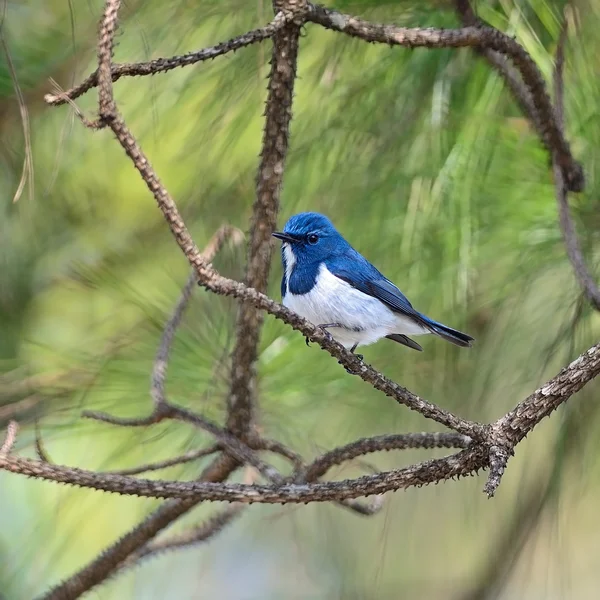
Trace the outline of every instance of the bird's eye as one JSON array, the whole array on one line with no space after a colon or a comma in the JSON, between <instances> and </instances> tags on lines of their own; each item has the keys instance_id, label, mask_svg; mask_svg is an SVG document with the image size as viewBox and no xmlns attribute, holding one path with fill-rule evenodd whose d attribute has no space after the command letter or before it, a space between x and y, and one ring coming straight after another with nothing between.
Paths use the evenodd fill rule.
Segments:
<instances>
[{"instance_id":1,"label":"bird's eye","mask_svg":"<svg viewBox=\"0 0 600 600\"><path fill-rule=\"evenodd\" d=\"M318 235L313 233L308 236L308 243L312 245L316 244L319 240L319 236Z\"/></svg>"}]
</instances>

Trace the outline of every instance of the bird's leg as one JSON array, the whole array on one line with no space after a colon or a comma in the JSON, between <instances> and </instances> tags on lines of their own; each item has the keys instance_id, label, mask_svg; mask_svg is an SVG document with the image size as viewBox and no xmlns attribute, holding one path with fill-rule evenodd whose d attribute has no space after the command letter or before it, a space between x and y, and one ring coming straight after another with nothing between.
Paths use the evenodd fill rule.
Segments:
<instances>
[{"instance_id":1,"label":"bird's leg","mask_svg":"<svg viewBox=\"0 0 600 600\"><path fill-rule=\"evenodd\" d=\"M333 337L331 334L328 330L328 328L334 328L332 327L342 328L343 326L339 323L329 323L325 324L321 324L317 326L324 331L329 340L329 341L333 341Z\"/></svg>"},{"instance_id":2,"label":"bird's leg","mask_svg":"<svg viewBox=\"0 0 600 600\"><path fill-rule=\"evenodd\" d=\"M316 326L323 330L327 337L329 341L333 341L333 337L327 329L331 327L343 327L341 324L337 323L330 323L326 324L322 324ZM308 347L310 342L311 341L309 337L305 337L305 342Z\"/></svg>"},{"instance_id":3,"label":"bird's leg","mask_svg":"<svg viewBox=\"0 0 600 600\"><path fill-rule=\"evenodd\" d=\"M358 342L354 344L350 350L351 353L354 354L356 349L358 345ZM356 354L357 358L361 361L363 361L364 358L362 354Z\"/></svg>"}]
</instances>

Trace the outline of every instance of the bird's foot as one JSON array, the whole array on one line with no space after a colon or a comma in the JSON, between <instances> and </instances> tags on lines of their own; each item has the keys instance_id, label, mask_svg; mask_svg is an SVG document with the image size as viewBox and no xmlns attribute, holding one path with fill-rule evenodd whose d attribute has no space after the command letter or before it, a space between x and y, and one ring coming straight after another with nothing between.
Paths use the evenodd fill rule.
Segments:
<instances>
[{"instance_id":1,"label":"bird's foot","mask_svg":"<svg viewBox=\"0 0 600 600\"><path fill-rule=\"evenodd\" d=\"M328 330L328 328L337 327L337 328L341 328L343 326L338 323L329 323L325 324L321 324L317 326L324 332L324 333L328 341L334 341L334 339L332 335Z\"/></svg>"},{"instance_id":2,"label":"bird's foot","mask_svg":"<svg viewBox=\"0 0 600 600\"><path fill-rule=\"evenodd\" d=\"M362 362L364 358L362 354L355 354L355 351L358 345L358 343L356 343L351 347L350 352L353 354Z\"/></svg>"}]
</instances>

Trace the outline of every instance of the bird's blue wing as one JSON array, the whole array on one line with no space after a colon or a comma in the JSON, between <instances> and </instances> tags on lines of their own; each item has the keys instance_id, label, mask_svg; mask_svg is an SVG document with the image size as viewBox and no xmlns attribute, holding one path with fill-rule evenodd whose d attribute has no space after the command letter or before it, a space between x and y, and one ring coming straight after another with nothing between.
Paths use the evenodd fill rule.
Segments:
<instances>
[{"instance_id":1,"label":"bird's blue wing","mask_svg":"<svg viewBox=\"0 0 600 600\"><path fill-rule=\"evenodd\" d=\"M426 326L429 325L428 319L415 310L410 302L399 289L379 272L376 268L357 252L353 250L353 252L327 262L328 269L336 276L360 291L379 300L395 312L405 315Z\"/></svg>"},{"instance_id":2,"label":"bird's blue wing","mask_svg":"<svg viewBox=\"0 0 600 600\"><path fill-rule=\"evenodd\" d=\"M343 255L332 260L326 261L326 265L332 274L341 279L360 291L379 300L395 312L404 315L433 333L458 346L469 347L474 338L466 334L431 319L415 310L409 301L395 285L383 276L380 272L355 250L352 249ZM411 340L412 344L406 344L405 339L399 342L419 350L420 346Z\"/></svg>"}]
</instances>

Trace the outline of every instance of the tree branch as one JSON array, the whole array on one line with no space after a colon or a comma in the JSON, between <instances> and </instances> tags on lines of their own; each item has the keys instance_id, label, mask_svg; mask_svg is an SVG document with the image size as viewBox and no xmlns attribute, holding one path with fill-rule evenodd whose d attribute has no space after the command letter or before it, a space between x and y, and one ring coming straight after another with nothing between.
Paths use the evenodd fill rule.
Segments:
<instances>
[{"instance_id":1,"label":"tree branch","mask_svg":"<svg viewBox=\"0 0 600 600\"><path fill-rule=\"evenodd\" d=\"M271 235L275 229L279 207L280 194L289 142L289 128L292 116L292 102L296 75L298 48L301 23L292 21L273 35L273 46L265 113L266 117L256 185L256 198L253 208L249 239L245 284L263 294L267 288L273 245ZM248 303L239 306L236 328L236 343L232 355L231 381L228 404L228 428L243 439L253 432L256 406L255 371L260 333L264 317L260 309ZM306 0L282 0L274 3L274 10L292 14L306 8Z\"/></svg>"},{"instance_id":2,"label":"tree branch","mask_svg":"<svg viewBox=\"0 0 600 600\"><path fill-rule=\"evenodd\" d=\"M43 600L72 600L80 596L105 580L116 572L120 566L128 557L141 548L159 532L194 507L198 503L192 500L184 501L174 500L165 503L145 519L141 523L110 546L87 565L66 580L50 590L42 596ZM227 456L223 456L215 461L206 469L200 477L201 481L220 481L228 477L235 465L234 460Z\"/></svg>"},{"instance_id":3,"label":"tree branch","mask_svg":"<svg viewBox=\"0 0 600 600\"><path fill-rule=\"evenodd\" d=\"M306 469L297 482L312 481L326 474L331 467L364 455L375 452L421 448L467 448L472 440L466 436L453 433L417 433L382 435L369 438L364 438L332 450L315 459Z\"/></svg>"},{"instance_id":4,"label":"tree branch","mask_svg":"<svg viewBox=\"0 0 600 600\"><path fill-rule=\"evenodd\" d=\"M264 27L253 30L216 45L182 55L155 59L147 62L135 63L111 64L111 78L114 83L122 77L145 76L165 72L215 58L259 42L271 37L287 23L289 16L279 12L272 21ZM44 98L45 102L54 106L65 104L69 99L74 100L98 85L98 71L96 70L87 77L83 82L61 94L46 94Z\"/></svg>"},{"instance_id":5,"label":"tree branch","mask_svg":"<svg viewBox=\"0 0 600 600\"><path fill-rule=\"evenodd\" d=\"M137 467L111 471L108 473L123 475L135 475L146 472L164 469L172 466L189 462L211 455L219 451L221 447L217 444L208 447L188 452L179 456L159 462L143 464Z\"/></svg>"},{"instance_id":6,"label":"tree branch","mask_svg":"<svg viewBox=\"0 0 600 600\"><path fill-rule=\"evenodd\" d=\"M520 72L523 82L527 86L540 123L543 139L546 139L562 170L569 190L576 192L582 191L586 183L581 165L573 158L569 144L559 126L554 109L547 92L545 81L537 66L523 47L512 38L493 28L486 26L472 26L454 30L448 29L432 29L406 28L372 23L350 15L343 14L319 5L311 4L307 20L318 24L326 28L371 42L409 47L446 48L472 47L489 49L509 57Z\"/></svg>"},{"instance_id":7,"label":"tree branch","mask_svg":"<svg viewBox=\"0 0 600 600\"><path fill-rule=\"evenodd\" d=\"M565 182L563 173L559 165L559 161L556 157L553 161L553 169L555 188L555 193L558 206L560 228L567 254L573 268L575 276L586 298L595 309L600 311L600 290L586 264L569 205L568 192L568 187ZM567 18L565 17L557 45L554 75L554 96L557 115L561 128L564 128L564 85L563 81L564 59L564 50L567 38L568 26Z\"/></svg>"}]
</instances>

